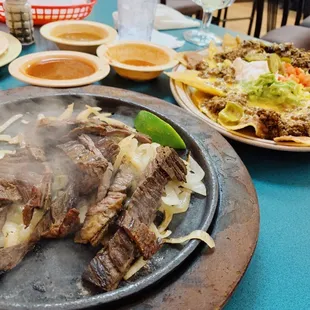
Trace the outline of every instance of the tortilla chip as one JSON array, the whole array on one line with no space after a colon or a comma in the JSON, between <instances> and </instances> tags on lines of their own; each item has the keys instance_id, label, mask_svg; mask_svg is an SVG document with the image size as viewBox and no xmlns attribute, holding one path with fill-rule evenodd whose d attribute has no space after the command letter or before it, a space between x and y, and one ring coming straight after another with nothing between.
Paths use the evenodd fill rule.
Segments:
<instances>
[{"instance_id":1,"label":"tortilla chip","mask_svg":"<svg viewBox=\"0 0 310 310\"><path fill-rule=\"evenodd\" d=\"M200 109L202 104L203 103L205 99L210 98L210 95L207 94L203 92L198 90L193 90L191 94L191 98L196 107Z\"/></svg>"},{"instance_id":2,"label":"tortilla chip","mask_svg":"<svg viewBox=\"0 0 310 310\"><path fill-rule=\"evenodd\" d=\"M214 41L211 41L209 45L208 52L207 59L212 60L213 60L215 55L219 52L217 47Z\"/></svg>"},{"instance_id":3,"label":"tortilla chip","mask_svg":"<svg viewBox=\"0 0 310 310\"><path fill-rule=\"evenodd\" d=\"M166 75L175 80L181 82L185 84L193 87L205 93L217 96L225 96L225 93L221 90L211 85L207 84L205 80L199 77L198 78L199 71L191 70L186 70L188 71L180 72L165 72Z\"/></svg>"},{"instance_id":4,"label":"tortilla chip","mask_svg":"<svg viewBox=\"0 0 310 310\"><path fill-rule=\"evenodd\" d=\"M299 146L309 146L310 148L310 137L302 136L283 136L274 138L275 143L282 143L289 144L286 142L294 142L294 144L292 143L290 143L290 145Z\"/></svg>"},{"instance_id":5,"label":"tortilla chip","mask_svg":"<svg viewBox=\"0 0 310 310\"><path fill-rule=\"evenodd\" d=\"M224 52L227 52L232 50L238 48L238 47L240 43L240 38L238 37L234 37L231 35L227 33L226 33L223 38L223 42L222 45Z\"/></svg>"},{"instance_id":6,"label":"tortilla chip","mask_svg":"<svg viewBox=\"0 0 310 310\"><path fill-rule=\"evenodd\" d=\"M176 60L180 62L183 66L187 67L187 62L184 57L184 55L187 53L185 52L179 52L175 57Z\"/></svg>"}]
</instances>

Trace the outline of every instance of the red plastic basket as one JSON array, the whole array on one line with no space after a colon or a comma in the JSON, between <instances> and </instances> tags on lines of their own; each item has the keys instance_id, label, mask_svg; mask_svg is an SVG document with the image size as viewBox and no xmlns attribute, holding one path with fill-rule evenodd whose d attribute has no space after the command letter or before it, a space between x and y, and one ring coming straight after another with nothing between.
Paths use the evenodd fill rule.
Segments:
<instances>
[{"instance_id":1,"label":"red plastic basket","mask_svg":"<svg viewBox=\"0 0 310 310\"><path fill-rule=\"evenodd\" d=\"M88 3L71 6L32 6L32 10L33 20L35 25L42 25L51 22L61 20L80 20L86 18L91 12L93 8L97 1L98 0L90 0L90 2ZM0 3L0 22L5 22L5 17L3 3Z\"/></svg>"}]
</instances>

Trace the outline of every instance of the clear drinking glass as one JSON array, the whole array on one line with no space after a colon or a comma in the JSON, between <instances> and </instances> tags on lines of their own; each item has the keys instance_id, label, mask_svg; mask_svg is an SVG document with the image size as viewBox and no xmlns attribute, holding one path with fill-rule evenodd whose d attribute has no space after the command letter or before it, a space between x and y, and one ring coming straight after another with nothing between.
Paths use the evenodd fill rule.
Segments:
<instances>
[{"instance_id":1,"label":"clear drinking glass","mask_svg":"<svg viewBox=\"0 0 310 310\"><path fill-rule=\"evenodd\" d=\"M150 41L152 33L154 22L156 10L157 0L118 0L118 32L120 40L139 40Z\"/></svg>"},{"instance_id":2,"label":"clear drinking glass","mask_svg":"<svg viewBox=\"0 0 310 310\"><path fill-rule=\"evenodd\" d=\"M231 5L235 0L191 0L203 8L203 17L200 29L189 30L183 33L185 40L196 45L201 46L205 46L209 44L213 40L216 44L220 44L222 42L221 39L211 32L209 31L209 27L211 23L212 17L213 12L216 10L225 8Z\"/></svg>"}]
</instances>

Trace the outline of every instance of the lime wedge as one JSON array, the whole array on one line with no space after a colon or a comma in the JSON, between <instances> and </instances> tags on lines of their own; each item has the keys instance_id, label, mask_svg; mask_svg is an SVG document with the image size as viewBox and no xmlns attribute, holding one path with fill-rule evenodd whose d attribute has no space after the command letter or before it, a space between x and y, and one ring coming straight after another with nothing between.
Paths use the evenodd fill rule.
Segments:
<instances>
[{"instance_id":1,"label":"lime wedge","mask_svg":"<svg viewBox=\"0 0 310 310\"><path fill-rule=\"evenodd\" d=\"M138 131L147 135L151 137L153 141L158 143L164 146L168 146L177 149L186 149L186 146L183 140L171 125L170 125L155 115L149 112L143 110L139 112L135 119L134 123L135 127Z\"/></svg>"}]
</instances>

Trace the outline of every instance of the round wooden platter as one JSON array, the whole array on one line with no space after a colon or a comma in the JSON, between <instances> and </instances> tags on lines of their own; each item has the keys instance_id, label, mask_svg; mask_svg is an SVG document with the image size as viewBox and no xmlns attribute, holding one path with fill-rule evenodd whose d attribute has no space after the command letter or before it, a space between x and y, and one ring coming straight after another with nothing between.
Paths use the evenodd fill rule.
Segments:
<instances>
[{"instance_id":1,"label":"round wooden platter","mask_svg":"<svg viewBox=\"0 0 310 310\"><path fill-rule=\"evenodd\" d=\"M202 244L176 269L166 278L138 293L109 304L105 304L104 309L205 309L220 309L230 297L246 270L256 246L259 230L259 210L257 196L249 174L243 163L228 142L214 129L201 120L177 107L155 98L142 94L119 89L101 86L88 86L83 88L65 89L45 89L34 87L28 87L6 91L1 94L4 101L10 100L29 99L33 97L65 94L80 95L87 94L122 100L140 104L157 112L177 123L193 135L205 147L211 158L217 173L219 185L219 204L210 231L216 243L216 249L212 251ZM95 296L89 306L83 299L75 301L71 306L67 302L64 308L60 304L58 309L79 309L97 306L100 310L100 294ZM45 309L51 309L56 307L47 304Z\"/></svg>"}]
</instances>

